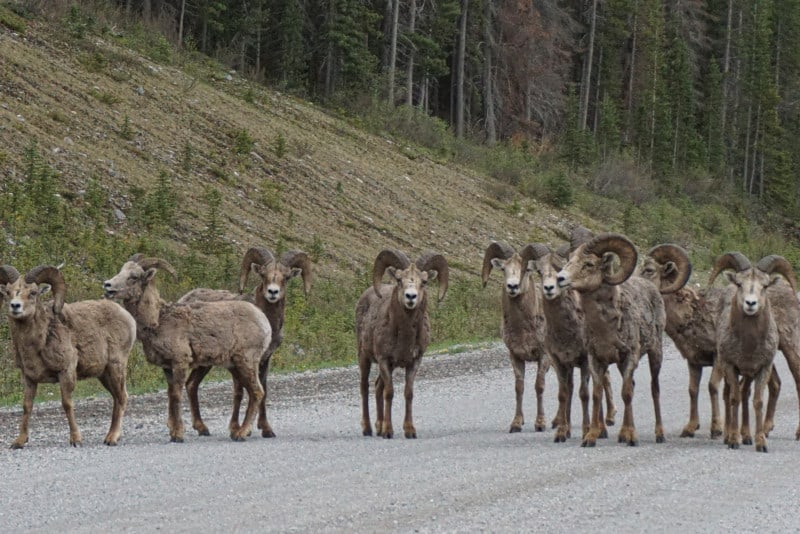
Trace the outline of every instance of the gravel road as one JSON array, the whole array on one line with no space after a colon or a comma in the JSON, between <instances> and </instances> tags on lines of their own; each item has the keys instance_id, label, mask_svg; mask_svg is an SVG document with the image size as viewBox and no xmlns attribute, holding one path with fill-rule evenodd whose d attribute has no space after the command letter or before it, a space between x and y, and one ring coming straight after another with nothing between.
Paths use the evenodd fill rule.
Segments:
<instances>
[{"instance_id":1,"label":"gravel road","mask_svg":"<svg viewBox=\"0 0 800 534\"><path fill-rule=\"evenodd\" d=\"M85 443L81 448L69 448L67 426L59 402L37 404L32 417L30 445L22 451L0 450L0 532L198 531L361 532L497 532L541 530L610 532L755 530L763 532L797 532L800 513L800 443L793 440L798 418L795 387L781 354L775 359L784 385L767 454L756 453L751 445L734 452L708 436L709 406L703 377L700 434L693 440L679 437L688 409L686 366L668 339L661 376L662 401L667 443L655 444L647 362L639 366L634 406L641 446L629 447L616 443L617 427L593 449L581 448L575 436L565 444L553 444L553 431L533 433L533 372L528 375L525 407L530 422L520 434L506 433L513 414L513 378L503 345L425 358L414 389L418 440L366 438L360 434L360 405L355 367L270 377L270 420L278 438L253 437L241 444L228 440L226 428L230 399L230 384L206 384L200 392L211 437L200 438L189 427L185 444L168 443L165 392L131 397L119 447L101 445L110 419L110 398L77 401L76 410ZM0 439L5 446L14 439L21 409L0 409ZM546 393L547 419L554 415L557 380L550 373ZM401 428L402 393L395 398L395 428ZM619 398L619 376L613 371L615 394Z\"/></svg>"}]
</instances>

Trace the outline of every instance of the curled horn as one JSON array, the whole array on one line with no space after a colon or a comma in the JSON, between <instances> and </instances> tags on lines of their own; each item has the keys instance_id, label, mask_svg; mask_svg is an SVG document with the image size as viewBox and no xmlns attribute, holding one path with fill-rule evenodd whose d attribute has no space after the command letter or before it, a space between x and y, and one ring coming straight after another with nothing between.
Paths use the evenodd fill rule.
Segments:
<instances>
[{"instance_id":1,"label":"curled horn","mask_svg":"<svg viewBox=\"0 0 800 534\"><path fill-rule=\"evenodd\" d=\"M140 260L144 258L144 255L141 253L136 253L127 260L135 263L139 263Z\"/></svg>"},{"instance_id":2,"label":"curled horn","mask_svg":"<svg viewBox=\"0 0 800 534\"><path fill-rule=\"evenodd\" d=\"M590 241L594 238L594 234L589 230L582 226L577 226L572 230L570 238L570 252L573 251L581 245Z\"/></svg>"},{"instance_id":3,"label":"curled horn","mask_svg":"<svg viewBox=\"0 0 800 534\"><path fill-rule=\"evenodd\" d=\"M416 262L417 268L423 271L433 270L437 270L437 278L439 286L439 292L438 301L442 301L446 295L449 285L449 266L445 258L441 254L433 253L424 253Z\"/></svg>"},{"instance_id":4,"label":"curled horn","mask_svg":"<svg viewBox=\"0 0 800 534\"><path fill-rule=\"evenodd\" d=\"M692 270L692 266L689 260L688 255L682 247L674 244L662 244L654 247L648 251L648 255L662 265L670 261L675 264L677 272L673 274L670 278L665 280L667 283L661 287L660 292L663 294L672 293L684 287L690 277Z\"/></svg>"},{"instance_id":5,"label":"curled horn","mask_svg":"<svg viewBox=\"0 0 800 534\"><path fill-rule=\"evenodd\" d=\"M263 266L274 260L273 254L267 249L259 247L252 247L248 249L243 258L240 271L239 284L239 292L241 295L244 291L247 279L253 263Z\"/></svg>"},{"instance_id":6,"label":"curled horn","mask_svg":"<svg viewBox=\"0 0 800 534\"><path fill-rule=\"evenodd\" d=\"M538 260L551 252L548 246L542 243L533 243L525 246L521 249L520 254L522 261L523 272L527 268L528 262L532 260Z\"/></svg>"},{"instance_id":7,"label":"curled horn","mask_svg":"<svg viewBox=\"0 0 800 534\"><path fill-rule=\"evenodd\" d=\"M563 244L555 250L555 254L561 257L561 258L568 259L570 254L571 248L570 244Z\"/></svg>"},{"instance_id":8,"label":"curled horn","mask_svg":"<svg viewBox=\"0 0 800 534\"><path fill-rule=\"evenodd\" d=\"M45 283L50 284L54 295L53 311L56 315L60 315L64 302L66 286L63 275L57 267L46 265L40 265L30 270L25 277L25 282L29 284L34 283L38 284Z\"/></svg>"},{"instance_id":9,"label":"curled horn","mask_svg":"<svg viewBox=\"0 0 800 534\"><path fill-rule=\"evenodd\" d=\"M509 258L514 254L514 250L506 244L501 242L493 241L487 248L484 255L482 269L482 283L484 288L488 281L492 268L492 260L496 258L500 258L505 260Z\"/></svg>"},{"instance_id":10,"label":"curled horn","mask_svg":"<svg viewBox=\"0 0 800 534\"><path fill-rule=\"evenodd\" d=\"M10 284L15 282L19 278L20 274L17 269L10 265L0 265L0 284Z\"/></svg>"},{"instance_id":11,"label":"curled horn","mask_svg":"<svg viewBox=\"0 0 800 534\"><path fill-rule=\"evenodd\" d=\"M790 284L793 291L796 291L797 282L794 271L791 265L784 257L777 255L768 255L758 261L756 268L768 274L772 274L776 272L782 275Z\"/></svg>"},{"instance_id":12,"label":"curled horn","mask_svg":"<svg viewBox=\"0 0 800 534\"><path fill-rule=\"evenodd\" d=\"M143 257L136 262L145 270L152 268L161 269L165 270L171 274L173 278L177 280L177 273L173 267L165 260L160 258L153 258Z\"/></svg>"},{"instance_id":13,"label":"curled horn","mask_svg":"<svg viewBox=\"0 0 800 534\"><path fill-rule=\"evenodd\" d=\"M410 261L405 254L395 249L383 249L376 257L373 267L373 288L376 295L381 298L380 290L381 284L381 280L388 266L390 266L401 269L405 269L410 265Z\"/></svg>"},{"instance_id":14,"label":"curled horn","mask_svg":"<svg viewBox=\"0 0 800 534\"><path fill-rule=\"evenodd\" d=\"M604 282L610 285L617 285L622 283L629 278L635 269L638 258L638 254L634 245L628 238L620 234L610 233L604 233L595 237L586 244L585 252L593 254L602 257L606 252L611 252L617 255L620 260L620 269L616 274L608 276L604 275Z\"/></svg>"},{"instance_id":15,"label":"curled horn","mask_svg":"<svg viewBox=\"0 0 800 534\"><path fill-rule=\"evenodd\" d=\"M311 287L312 277L312 266L310 258L306 253L300 250L290 250L283 254L280 260L280 263L289 268L300 268L304 287L304 294L307 295Z\"/></svg>"},{"instance_id":16,"label":"curled horn","mask_svg":"<svg viewBox=\"0 0 800 534\"><path fill-rule=\"evenodd\" d=\"M711 286L721 271L728 269L732 269L738 272L740 272L751 268L751 264L747 257L739 252L728 252L718 257L714 263L709 279L708 285Z\"/></svg>"}]
</instances>

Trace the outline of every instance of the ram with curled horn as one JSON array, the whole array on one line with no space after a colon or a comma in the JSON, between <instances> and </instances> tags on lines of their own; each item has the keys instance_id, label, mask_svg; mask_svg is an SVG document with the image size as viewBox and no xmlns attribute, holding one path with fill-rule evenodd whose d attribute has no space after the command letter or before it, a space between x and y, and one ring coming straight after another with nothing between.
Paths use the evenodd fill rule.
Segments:
<instances>
[{"instance_id":1,"label":"ram with curled horn","mask_svg":"<svg viewBox=\"0 0 800 534\"><path fill-rule=\"evenodd\" d=\"M749 434L749 422L739 427L739 403L746 414L750 383L753 383L753 403L756 421L755 444L756 451L767 452L767 436L772 424L763 409L763 390L773 374L774 353L780 349L784 354L797 384L798 303L795 294L795 276L791 265L782 257L773 255L763 258L755 266L741 253L729 252L717 258L713 266L711 280L723 272L730 283L721 298L716 317L717 358L715 364L715 373L721 374L726 382L726 394L725 442L729 448L736 448L751 441ZM800 426L795 436L800 436Z\"/></svg>"},{"instance_id":2,"label":"ram with curled horn","mask_svg":"<svg viewBox=\"0 0 800 534\"><path fill-rule=\"evenodd\" d=\"M443 255L436 253L425 253L415 262L411 262L405 254L395 249L384 249L378 253L373 265L372 286L364 291L358 300L355 311L355 331L357 342L362 410L361 426L363 435L368 436L373 432L369 412L369 377L372 364L378 364L379 374L375 382L376 414L376 433L385 438L393 438L392 401L394 394L393 371L398 368L405 368L405 414L403 426L405 438L417 438L417 433L413 421L412 405L414 380L430 338L430 327L427 309L428 302L426 286L431 280L439 280L440 299L445 296L449 282L449 266ZM390 280L389 284L380 283L387 274Z\"/></svg>"},{"instance_id":3,"label":"ram with curled horn","mask_svg":"<svg viewBox=\"0 0 800 534\"><path fill-rule=\"evenodd\" d=\"M662 338L666 320L663 299L652 283L637 276L631 276L635 269L638 256L635 245L622 234L605 233L584 240L585 229L580 228L573 231L571 242L578 245L573 249L567 262L557 276L557 285L563 290L573 289L580 293L585 316L585 329L593 383L592 398L593 402L591 427L584 437L582 446L594 446L605 429L600 413L600 405L603 388L603 376L610 365L616 364L622 376L622 398L625 405L618 441L632 446L638 444L638 436L634 423L632 408L634 389L634 373L643 354L647 353L651 377L651 389L655 418L655 437L657 444L664 441L663 421L661 416L659 375L663 357ZM619 258L619 266L615 267L614 257Z\"/></svg>"},{"instance_id":4,"label":"ram with curled horn","mask_svg":"<svg viewBox=\"0 0 800 534\"><path fill-rule=\"evenodd\" d=\"M34 400L39 383L56 383L60 386L62 406L67 417L70 431L70 445L77 446L82 444L82 437L75 419L72 394L78 380L96 377L109 392L113 401L111 424L103 443L116 446L120 438L122 423L127 402L126 379L128 358L136 337L136 324L132 316L120 306L107 300L87 300L65 304L66 282L58 266L41 265L32 269L23 277L11 266L0 266L0 301L6 309L16 365L20 368L23 379L23 412L18 436L10 447L17 449L25 446L29 439L28 426ZM43 298L50 290L54 296L52 302Z\"/></svg>"},{"instance_id":5,"label":"ram with curled horn","mask_svg":"<svg viewBox=\"0 0 800 534\"><path fill-rule=\"evenodd\" d=\"M265 439L276 436L268 420L266 409L268 387L267 383L271 357L281 345L284 338L284 328L287 299L288 282L300 275L303 281L303 291L306 298L311 288L313 271L310 256L301 250L291 250L284 253L277 262L272 251L263 247L251 247L245 253L242 259L238 287L238 295L228 291L200 288L192 290L179 299L178 303L189 303L199 301L242 300L252 303L262 311L268 320L272 329L272 340L259 365L259 379L265 394L260 404L257 425ZM199 406L199 385L212 368L208 367L199 367L191 372L187 385L187 389L193 421L193 428L203 437L211 434L202 419ZM234 413L238 413L243 397L243 389L235 383L234 400ZM245 293L248 278L251 273L260 281L252 292Z\"/></svg>"},{"instance_id":6,"label":"ram with curled horn","mask_svg":"<svg viewBox=\"0 0 800 534\"><path fill-rule=\"evenodd\" d=\"M184 428L181 409L182 391L191 371L197 368L215 366L229 369L234 379L234 389L242 388L247 389L249 400L243 421L240 425L238 410L234 409L229 425L230 438L239 442L246 438L264 395L264 391L259 380L259 362L271 343L272 329L264 314L253 304L239 300L223 301L198 301L185 304L168 303L162 300L154 282L157 270L165 270L176 276L174 268L164 259L136 256L125 263L118 274L102 283L106 297L120 301L135 319L138 337L141 341L146 359L152 364L162 368L168 383L168 425L171 442L183 442Z\"/></svg>"},{"instance_id":7,"label":"ram with curled horn","mask_svg":"<svg viewBox=\"0 0 800 534\"><path fill-rule=\"evenodd\" d=\"M537 414L534 424L534 431L544 431L546 427L543 398L546 374L550 366L550 360L545 349L545 319L542 303L541 288L537 286L534 279L533 262L550 253L547 246L540 243L527 244L517 252L507 243L494 241L487 246L484 253L482 267L482 282L485 287L494 268L504 274L501 295L502 316L501 321L501 334L508 351L514 378L515 402L515 412L509 429L510 433L521 432L524 423L523 400L525 381L526 363L531 362L537 365L535 384ZM550 424L555 428L558 422L558 414Z\"/></svg>"}]
</instances>

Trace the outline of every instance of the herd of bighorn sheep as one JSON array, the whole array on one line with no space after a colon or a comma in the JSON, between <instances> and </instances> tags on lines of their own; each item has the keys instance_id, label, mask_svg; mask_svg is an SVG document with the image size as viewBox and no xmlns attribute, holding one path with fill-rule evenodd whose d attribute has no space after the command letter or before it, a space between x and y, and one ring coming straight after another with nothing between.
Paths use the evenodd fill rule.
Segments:
<instances>
[{"instance_id":1,"label":"herd of bighorn sheep","mask_svg":"<svg viewBox=\"0 0 800 534\"><path fill-rule=\"evenodd\" d=\"M529 243L518 250L495 240L486 247L481 268L482 285L487 286L493 269L503 273L501 333L512 364L516 402L510 433L522 431L526 362L536 363L536 432L547 427L544 410L545 376L552 366L558 379L557 410L551 423L557 444L572 438L571 412L574 368L580 369L579 397L582 405L581 446L592 447L607 434L617 415L608 368L616 366L622 378L620 392L624 407L617 441L633 446L640 442L633 415L634 375L642 355L647 355L657 444L665 440L661 410L659 377L664 333L671 338L689 369L689 418L680 437L693 437L699 428L698 391L704 366L713 368L708 384L711 403L710 435L734 449L753 442L757 451L767 452L767 437L772 429L781 383L773 362L776 351L782 351L796 386L800 415L800 301L793 267L785 258L770 254L754 264L740 252L728 252L715 259L706 289L687 286L692 270L688 252L676 244L658 244L641 257L628 237L614 233L595 234L582 227L574 228L569 243L554 249L543 243ZM127 399L126 385L128 357L138 338L147 361L163 370L167 384L169 437L174 443L185 440L180 398L186 388L194 428L202 437L211 434L200 414L198 387L213 366L224 367L232 374L233 402L228 431L232 440L241 441L251 434L254 419L264 438L275 436L266 414L268 372L271 358L283 341L287 285L300 275L306 297L312 286L312 261L304 251L293 250L278 257L266 248L252 247L242 256L238 293L198 287L174 302L164 302L154 282L159 271L178 276L167 260L135 254L102 286L105 299L65 303L66 283L59 266L39 265L23 276L12 265L0 265L0 301L8 321L12 352L23 381L22 417L12 449L26 446L33 403L39 383L59 383L71 446L83 442L75 420L72 394L77 380L95 377L109 391L113 402L111 425L103 443L114 446L119 442ZM375 434L392 439L393 370L405 368L403 433L406 438L417 438L412 409L414 380L431 337L427 283L438 282L437 303L446 296L450 279L448 261L439 253L427 252L413 262L402 251L388 248L377 253L372 270L372 286L364 291L355 306L355 333L360 381L362 435L374 434L369 409L371 367L377 364L374 392L376 407ZM250 294L245 289L251 272L259 283ZM751 432L749 402L751 390L756 432ZM730 282L724 287L712 287L720 273ZM722 413L718 405L719 386L724 379ZM244 417L239 419L245 391L249 397ZM794 436L800 441L800 421Z\"/></svg>"}]
</instances>

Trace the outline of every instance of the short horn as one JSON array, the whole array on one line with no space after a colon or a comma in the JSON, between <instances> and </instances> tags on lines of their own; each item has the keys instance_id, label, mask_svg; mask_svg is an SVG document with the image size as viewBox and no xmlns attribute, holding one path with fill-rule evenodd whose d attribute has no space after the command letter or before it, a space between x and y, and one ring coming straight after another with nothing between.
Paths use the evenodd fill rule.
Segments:
<instances>
[{"instance_id":1,"label":"short horn","mask_svg":"<svg viewBox=\"0 0 800 534\"><path fill-rule=\"evenodd\" d=\"M54 296L53 311L56 315L60 315L64 302L66 289L66 285L61 271L56 267L48 265L40 265L30 270L25 277L25 282L29 284L35 283L38 284L45 283L50 284Z\"/></svg>"},{"instance_id":2,"label":"short horn","mask_svg":"<svg viewBox=\"0 0 800 534\"><path fill-rule=\"evenodd\" d=\"M240 271L239 284L239 292L241 295L244 291L248 276L251 270L251 265L255 263L263 266L274 260L274 256L268 249L260 247L252 247L248 249L243 258Z\"/></svg>"},{"instance_id":3,"label":"short horn","mask_svg":"<svg viewBox=\"0 0 800 534\"><path fill-rule=\"evenodd\" d=\"M405 254L395 249L383 249L377 256L374 262L373 269L373 288L377 296L380 297L380 293L381 281L386 270L390 266L401 269L405 269L410 265L410 261Z\"/></svg>"},{"instance_id":4,"label":"short horn","mask_svg":"<svg viewBox=\"0 0 800 534\"><path fill-rule=\"evenodd\" d=\"M165 270L173 276L173 278L177 280L177 272L166 260L159 258L145 257L138 260L137 263L145 270L152 268L161 269Z\"/></svg>"},{"instance_id":5,"label":"short horn","mask_svg":"<svg viewBox=\"0 0 800 534\"><path fill-rule=\"evenodd\" d=\"M797 283L793 267L784 257L777 255L768 255L757 262L756 268L768 274L779 273L790 283L793 291L796 291Z\"/></svg>"},{"instance_id":6,"label":"short horn","mask_svg":"<svg viewBox=\"0 0 800 534\"><path fill-rule=\"evenodd\" d=\"M484 288L488 281L492 268L492 260L496 258L507 259L511 257L514 253L514 250L508 245L501 242L493 241L487 248L484 255L482 269L482 283Z\"/></svg>"},{"instance_id":7,"label":"short horn","mask_svg":"<svg viewBox=\"0 0 800 534\"><path fill-rule=\"evenodd\" d=\"M751 268L751 264L747 257L739 252L729 252L720 256L715 260L709 279L708 285L711 286L721 271L731 269L740 272Z\"/></svg>"},{"instance_id":8,"label":"short horn","mask_svg":"<svg viewBox=\"0 0 800 534\"><path fill-rule=\"evenodd\" d=\"M17 269L10 265L0 265L0 284L10 284L15 282L19 278L20 274Z\"/></svg>"},{"instance_id":9,"label":"short horn","mask_svg":"<svg viewBox=\"0 0 800 534\"><path fill-rule=\"evenodd\" d=\"M620 269L613 275L604 276L604 282L610 285L617 285L622 283L629 278L634 271L638 260L638 254L634 245L628 238L621 234L609 233L604 233L595 237L586 244L585 251L601 257L606 253L610 252L615 254L619 257L620 263Z\"/></svg>"},{"instance_id":10,"label":"short horn","mask_svg":"<svg viewBox=\"0 0 800 534\"><path fill-rule=\"evenodd\" d=\"M691 275L692 270L692 266L687 253L682 247L674 244L661 244L650 249L647 254L657 262L662 265L672 261L676 268L676 272L667 278L662 279L662 285L660 291L663 294L672 293L684 287ZM663 282L667 282L665 286Z\"/></svg>"},{"instance_id":11,"label":"short horn","mask_svg":"<svg viewBox=\"0 0 800 534\"><path fill-rule=\"evenodd\" d=\"M312 278L312 265L310 257L304 252L300 250L291 250L283 254L280 261L282 264L289 268L297 268L301 269L301 275L303 280L304 294L307 295L311 288Z\"/></svg>"},{"instance_id":12,"label":"short horn","mask_svg":"<svg viewBox=\"0 0 800 534\"><path fill-rule=\"evenodd\" d=\"M446 295L449 285L449 266L444 256L436 253L425 253L416 262L417 268L423 271L434 270L437 272L437 278L439 286L439 292L438 301L442 301Z\"/></svg>"}]
</instances>

